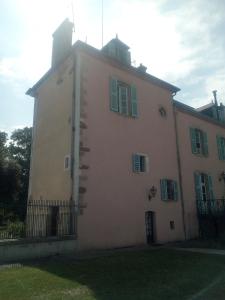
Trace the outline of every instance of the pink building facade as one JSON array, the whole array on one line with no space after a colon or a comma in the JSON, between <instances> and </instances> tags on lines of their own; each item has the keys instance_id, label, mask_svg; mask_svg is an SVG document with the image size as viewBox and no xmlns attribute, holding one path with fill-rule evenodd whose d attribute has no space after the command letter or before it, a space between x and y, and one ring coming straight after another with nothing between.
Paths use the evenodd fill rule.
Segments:
<instances>
[{"instance_id":1,"label":"pink building facade","mask_svg":"<svg viewBox=\"0 0 225 300\"><path fill-rule=\"evenodd\" d=\"M196 184L197 174L208 174L207 183L211 180L217 197L222 198L224 191L223 182L218 182L217 178L223 170L223 161L217 158L216 136L225 136L225 128L222 123L202 114L173 100L174 95L178 92L178 88L147 73L145 67L141 64L138 68L131 66L129 47L116 38L110 41L101 51L79 41L69 48L71 24L66 20L54 34L52 66L48 73L33 87L27 93L35 98L34 122L29 197L30 202L37 200L48 201L60 200L74 203L76 208L76 238L80 249L107 248L128 246L149 243L163 243L197 237L199 232L196 204L196 194L200 193ZM190 127L200 129L200 153L192 154L192 142L190 135ZM201 133L205 131L208 135L208 154L201 155L203 139ZM64 37L67 32L63 43L57 42ZM208 198L211 191L207 187ZM61 47L57 52L54 47Z\"/></svg>"}]
</instances>

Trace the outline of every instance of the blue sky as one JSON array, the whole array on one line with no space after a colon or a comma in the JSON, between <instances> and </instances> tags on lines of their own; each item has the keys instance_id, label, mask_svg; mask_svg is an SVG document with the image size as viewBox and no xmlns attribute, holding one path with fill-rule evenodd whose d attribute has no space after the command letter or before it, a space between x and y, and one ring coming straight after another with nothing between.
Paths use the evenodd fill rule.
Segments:
<instances>
[{"instance_id":1,"label":"blue sky","mask_svg":"<svg viewBox=\"0 0 225 300\"><path fill-rule=\"evenodd\" d=\"M181 88L181 92L175 98L194 107L202 106L212 100L212 90L218 90L218 99L224 103L225 99L225 1L221 0L172 0L104 0L104 44L117 34L119 38L131 47L132 63L137 66L142 63L148 67L148 72ZM50 68L51 58L52 34L60 23L68 16L72 21L71 0L0 0L0 7L0 129L9 132L17 128L32 125L33 111L33 99L25 94L26 90L34 84ZM97 48L101 48L101 0L73 0L74 10L75 28L74 41L80 39Z\"/></svg>"}]
</instances>

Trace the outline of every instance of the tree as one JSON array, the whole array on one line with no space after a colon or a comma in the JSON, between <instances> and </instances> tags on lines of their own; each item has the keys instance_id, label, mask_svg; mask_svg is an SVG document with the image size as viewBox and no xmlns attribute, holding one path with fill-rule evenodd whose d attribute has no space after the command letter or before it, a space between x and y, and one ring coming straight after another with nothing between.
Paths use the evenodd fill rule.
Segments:
<instances>
[{"instance_id":1,"label":"tree","mask_svg":"<svg viewBox=\"0 0 225 300\"><path fill-rule=\"evenodd\" d=\"M0 226L5 216L10 214L12 218L16 215L15 209L16 205L15 204L18 199L21 183L20 179L21 173L21 168L17 162L9 158L9 155L7 143L7 133L3 132L0 132Z\"/></svg>"},{"instance_id":2,"label":"tree","mask_svg":"<svg viewBox=\"0 0 225 300\"><path fill-rule=\"evenodd\" d=\"M29 180L30 160L31 151L32 135L32 127L26 127L24 128L15 130L11 135L10 139L11 141L8 147L8 151L10 159L15 161L19 165L21 169L20 180L21 183L20 188L18 195L18 200L19 204L18 209L19 209L18 213L24 218L25 216L27 199L28 195Z\"/></svg>"},{"instance_id":3,"label":"tree","mask_svg":"<svg viewBox=\"0 0 225 300\"><path fill-rule=\"evenodd\" d=\"M0 166L2 165L7 155L8 150L6 145L8 137L7 133L5 132L0 131Z\"/></svg>"}]
</instances>

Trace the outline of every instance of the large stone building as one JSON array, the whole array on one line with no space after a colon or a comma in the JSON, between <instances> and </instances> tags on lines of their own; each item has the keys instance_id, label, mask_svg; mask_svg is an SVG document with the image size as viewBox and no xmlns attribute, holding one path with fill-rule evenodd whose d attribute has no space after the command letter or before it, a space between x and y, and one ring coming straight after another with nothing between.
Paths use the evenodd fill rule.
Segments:
<instances>
[{"instance_id":1,"label":"large stone building","mask_svg":"<svg viewBox=\"0 0 225 300\"><path fill-rule=\"evenodd\" d=\"M57 206L57 200L75 204L75 220L76 238L80 249L119 247L154 242L158 243L197 237L199 232L197 213L196 198L205 201L224 197L224 183L218 179L224 170L225 148L225 126L223 122L224 106L210 105L198 111L172 99L180 89L147 73L143 64L136 68L131 65L129 47L117 38L113 39L100 51L78 40L72 47L72 24L66 19L53 35L52 65L50 70L26 93L35 98L32 151L29 196L29 203L39 201L53 205L48 214L57 214L56 220L60 220L61 208ZM42 222L41 232L45 234L46 222ZM220 145L220 158L217 153L217 145ZM59 224L54 233L62 229Z\"/></svg>"}]
</instances>

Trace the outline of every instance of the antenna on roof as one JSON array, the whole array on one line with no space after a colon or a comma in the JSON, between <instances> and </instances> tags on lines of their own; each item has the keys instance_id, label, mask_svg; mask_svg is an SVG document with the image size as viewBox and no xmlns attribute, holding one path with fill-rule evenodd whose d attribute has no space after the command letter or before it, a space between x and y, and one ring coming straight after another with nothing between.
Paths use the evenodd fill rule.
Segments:
<instances>
[{"instance_id":1,"label":"antenna on roof","mask_svg":"<svg viewBox=\"0 0 225 300\"><path fill-rule=\"evenodd\" d=\"M74 11L73 0L71 0L71 7L72 13L73 27L73 32L75 32L75 28L74 15Z\"/></svg>"},{"instance_id":2,"label":"antenna on roof","mask_svg":"<svg viewBox=\"0 0 225 300\"><path fill-rule=\"evenodd\" d=\"M102 1L101 5L102 3L102 48L103 46L103 31L104 33L103 28L104 30L103 25L104 20L103 16L104 18L103 13L103 0Z\"/></svg>"}]
</instances>

